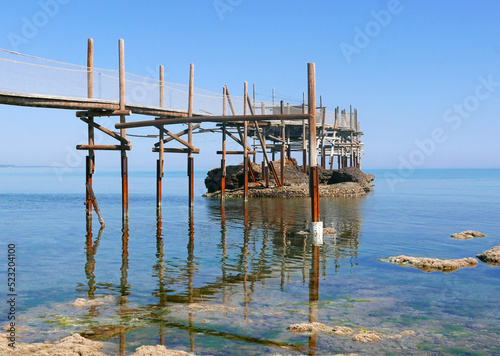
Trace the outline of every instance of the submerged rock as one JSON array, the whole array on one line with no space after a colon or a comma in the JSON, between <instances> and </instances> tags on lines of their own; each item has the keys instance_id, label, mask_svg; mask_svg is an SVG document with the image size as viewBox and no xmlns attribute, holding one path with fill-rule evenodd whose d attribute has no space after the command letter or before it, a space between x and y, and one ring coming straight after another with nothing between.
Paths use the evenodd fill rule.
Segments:
<instances>
[{"instance_id":1,"label":"submerged rock","mask_svg":"<svg viewBox=\"0 0 500 356\"><path fill-rule=\"evenodd\" d=\"M236 310L235 308L220 304L207 304L191 303L187 305L187 309L190 310L194 310L204 312L235 312Z\"/></svg>"},{"instance_id":2,"label":"submerged rock","mask_svg":"<svg viewBox=\"0 0 500 356\"><path fill-rule=\"evenodd\" d=\"M400 339L405 336L411 336L415 335L415 332L410 330L406 330L408 331L404 331L398 334L395 334L387 336L388 339Z\"/></svg>"},{"instance_id":3,"label":"submerged rock","mask_svg":"<svg viewBox=\"0 0 500 356\"><path fill-rule=\"evenodd\" d=\"M450 236L455 239L462 240L466 240L474 238L478 238L485 237L486 235L480 232L471 230L468 230L453 234Z\"/></svg>"},{"instance_id":4,"label":"submerged rock","mask_svg":"<svg viewBox=\"0 0 500 356\"><path fill-rule=\"evenodd\" d=\"M377 342L384 340L384 337L379 333L371 331L355 334L352 338L353 341L366 343Z\"/></svg>"},{"instance_id":5,"label":"submerged rock","mask_svg":"<svg viewBox=\"0 0 500 356\"><path fill-rule=\"evenodd\" d=\"M482 261L488 264L499 266L500 266L500 246L495 246L484 252L482 253L477 255L476 257Z\"/></svg>"},{"instance_id":6,"label":"submerged rock","mask_svg":"<svg viewBox=\"0 0 500 356\"><path fill-rule=\"evenodd\" d=\"M395 340L403 338L405 336L410 336L415 335L415 331L407 330L400 333L396 334L385 335L381 333L374 331L367 331L356 334L352 336L352 340L358 342L369 343L374 342L378 342L382 341L386 339Z\"/></svg>"},{"instance_id":7,"label":"submerged rock","mask_svg":"<svg viewBox=\"0 0 500 356\"><path fill-rule=\"evenodd\" d=\"M115 298L112 296L104 296L106 297L96 298L92 299L78 298L74 301L70 303L70 305L79 308L104 305L105 303L114 302Z\"/></svg>"},{"instance_id":8,"label":"submerged rock","mask_svg":"<svg viewBox=\"0 0 500 356\"><path fill-rule=\"evenodd\" d=\"M335 235L337 231L336 230L335 228L331 227L325 227L323 230L323 234L326 235Z\"/></svg>"},{"instance_id":9,"label":"submerged rock","mask_svg":"<svg viewBox=\"0 0 500 356\"><path fill-rule=\"evenodd\" d=\"M354 333L353 329L349 328L350 327L338 326L334 326L332 329L334 335L341 336L349 335Z\"/></svg>"},{"instance_id":10,"label":"submerged rock","mask_svg":"<svg viewBox=\"0 0 500 356\"><path fill-rule=\"evenodd\" d=\"M194 355L184 351L167 349L164 345L157 345L155 346L142 346L136 349L135 353L131 356L187 356Z\"/></svg>"},{"instance_id":11,"label":"submerged rock","mask_svg":"<svg viewBox=\"0 0 500 356\"><path fill-rule=\"evenodd\" d=\"M386 259L392 263L396 263L402 266L409 266L414 267L426 272L440 271L447 272L451 272L463 267L475 267L478 263L476 259L472 258L452 259L445 259L447 260L406 256L401 254L400 256L390 257Z\"/></svg>"},{"instance_id":12,"label":"submerged rock","mask_svg":"<svg viewBox=\"0 0 500 356\"><path fill-rule=\"evenodd\" d=\"M305 323L293 324L288 327L288 330L291 332L301 333L310 332L332 332L333 328L318 322L314 322L312 323Z\"/></svg>"}]
</instances>

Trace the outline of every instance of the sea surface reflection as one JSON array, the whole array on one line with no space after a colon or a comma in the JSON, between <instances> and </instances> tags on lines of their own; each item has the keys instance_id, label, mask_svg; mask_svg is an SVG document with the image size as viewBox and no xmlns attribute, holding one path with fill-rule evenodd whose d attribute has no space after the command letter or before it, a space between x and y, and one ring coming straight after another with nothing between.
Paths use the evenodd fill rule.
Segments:
<instances>
[{"instance_id":1,"label":"sea surface reflection","mask_svg":"<svg viewBox=\"0 0 500 356\"><path fill-rule=\"evenodd\" d=\"M184 233L176 221L174 230L169 228L169 219L158 212L154 237L156 244L155 256L150 256L151 278L157 282L150 292L157 301L135 308L127 308L127 297L134 294L134 287L128 283L129 257L129 228L125 225L122 231L122 260L119 285L99 284L119 294L117 316L126 322L136 319L147 325L141 325L144 344L158 338L160 344L170 347L187 346L183 339L189 340L189 350L193 352L212 353L230 353L235 346L239 352L265 352L285 348L291 351L315 353L317 342L317 334L308 335L305 343L298 335L279 336L288 333L283 319L288 319L296 313L299 317L295 321L319 322L320 304L320 277L326 278L328 274L334 275L340 268L349 269L355 267L362 221L360 207L364 199L338 199L322 203L325 226L336 229L336 233L326 235L324 246L312 246L306 232L308 224L308 201L304 199L256 199L245 203L238 200L222 202L214 199L208 201L200 226L195 223L197 211L189 209ZM103 229L93 238L92 223L87 223L86 246L87 259L85 266L86 283L81 283L77 291L82 292L87 289L88 300L96 298L96 257ZM82 333L93 339L119 338L119 353L124 356L130 349L126 340L130 332L136 340L137 326L119 327L98 323ZM99 307L93 305L89 310L89 317L99 317ZM307 307L307 313L290 308L294 304ZM327 273L326 261L332 261L335 268ZM173 244L177 246L174 251L167 247ZM173 341L170 334L179 334ZM207 227L209 223L220 228ZM218 346L212 339L219 340Z\"/></svg>"}]
</instances>

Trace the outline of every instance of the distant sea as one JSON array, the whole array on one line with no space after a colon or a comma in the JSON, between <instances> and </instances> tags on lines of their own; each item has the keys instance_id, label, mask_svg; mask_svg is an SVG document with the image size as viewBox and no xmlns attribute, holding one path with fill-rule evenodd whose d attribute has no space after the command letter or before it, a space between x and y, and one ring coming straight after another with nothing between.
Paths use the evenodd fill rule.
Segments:
<instances>
[{"instance_id":1,"label":"distant sea","mask_svg":"<svg viewBox=\"0 0 500 356\"><path fill-rule=\"evenodd\" d=\"M362 198L322 198L320 202L322 220L327 227L335 227L337 234L325 236L325 244L316 249L301 231L306 230L310 216L309 199L255 198L245 203L238 199L221 200L203 197L205 172L196 172L195 206L191 212L187 205L187 178L185 172L167 172L164 181L163 209L159 217L155 207L155 172L130 172L130 217L128 228L123 229L121 218L120 177L118 172L95 172L94 189L106 226L101 230L95 213L91 230L86 229L84 198L84 173L82 169L64 171L51 168L0 167L0 211L2 298L7 298L7 252L9 243L15 245L16 281L16 325L20 327L16 342L54 341L75 332L103 342L105 354L131 354L138 346L164 344L168 348L194 352L200 355L315 354L357 353L361 355L500 355L500 268L479 262L477 266L448 273L423 271L386 262L380 259L401 254L418 257L449 258L472 257L500 243L500 169L478 169L416 170L404 178L397 170L366 170L376 176L374 190ZM350 336L338 336L327 332L296 334L287 330L288 325L311 321L350 327L356 333L378 332L385 340L371 343L354 342ZM485 233L486 237L465 241L453 240L450 234L469 229ZM75 307L71 305L78 298L97 301L93 306ZM0 309L3 325L7 324L8 306L4 301ZM414 331L411 335L396 336L403 331Z\"/></svg>"}]
</instances>

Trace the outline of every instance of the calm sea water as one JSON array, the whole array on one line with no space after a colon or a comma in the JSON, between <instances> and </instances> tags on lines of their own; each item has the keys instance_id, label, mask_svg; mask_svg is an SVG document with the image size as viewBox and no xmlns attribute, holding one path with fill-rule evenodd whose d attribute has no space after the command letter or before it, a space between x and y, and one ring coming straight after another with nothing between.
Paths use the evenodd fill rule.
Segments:
<instances>
[{"instance_id":1,"label":"calm sea water","mask_svg":"<svg viewBox=\"0 0 500 356\"><path fill-rule=\"evenodd\" d=\"M187 207L187 179L184 173L168 173L164 181L163 211L159 219L155 207L155 178L152 172L130 173L130 219L128 229L122 229L119 173L97 173L94 177L94 188L106 225L102 231L95 216L91 232L86 230L84 204L84 171L57 172L50 168L0 168L0 227L3 262L1 291L6 295L7 244L16 244L16 317L23 329L17 335L20 342L56 340L75 331L105 343L105 352L112 355L130 354L140 345L164 344L169 348L195 352L201 355L314 354L323 355L354 352L364 355L442 355L500 355L500 267L491 267L481 262L474 268L464 268L451 273L429 273L380 261L385 257L403 254L414 256L444 258L472 257L500 243L500 170L418 170L403 179L396 171L372 170L376 177L374 191L362 198L320 199L323 224L337 229L336 236L325 236L325 244L317 249L299 232L306 229L310 215L308 199L251 199L245 204L240 200L221 201L202 197L204 173L197 173L195 207L191 213ZM412 329L416 335L367 344L326 333L314 335L289 333L288 325L311 320L330 325L348 326L359 332L373 330L389 335ZM450 234L469 229L486 233L484 238L465 241L451 240ZM102 305L80 308L69 305L78 298L104 298ZM7 305L1 307L3 324L7 323Z\"/></svg>"}]
</instances>

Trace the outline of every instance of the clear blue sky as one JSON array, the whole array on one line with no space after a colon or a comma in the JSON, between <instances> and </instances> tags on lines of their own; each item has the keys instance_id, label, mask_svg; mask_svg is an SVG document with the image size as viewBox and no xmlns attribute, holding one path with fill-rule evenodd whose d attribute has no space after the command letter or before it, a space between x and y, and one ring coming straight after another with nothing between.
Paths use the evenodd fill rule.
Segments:
<instances>
[{"instance_id":1,"label":"clear blue sky","mask_svg":"<svg viewBox=\"0 0 500 356\"><path fill-rule=\"evenodd\" d=\"M336 105L348 109L350 104L358 108L361 127L364 132L365 152L362 162L364 168L394 168L409 164L416 168L459 167L500 167L499 133L500 129L500 29L498 22L500 3L496 1L310 1L214 0L182 1L103 1L43 0L39 1L5 1L1 3L0 48L85 66L87 38L94 38L95 67L117 69L117 39L125 39L126 72L148 76L148 69L164 64L169 82L187 83L190 62L195 64L195 86L218 92L226 83L234 94L242 95L243 81L255 83L258 93L270 95L272 88L289 97L300 100L307 87L307 62L316 62L317 93L322 95L324 104L332 110ZM83 159L75 154L76 143L86 143L85 126L69 111L2 106L0 110L0 164L43 165L83 165ZM220 136L208 134L195 136L195 144L204 152L196 161L196 169L207 169L219 165L219 158L213 151L219 147ZM131 169L154 169L157 156L150 151L154 140L132 139L133 150L129 156ZM105 165L118 166L118 152L97 152L97 169ZM171 167L185 169L185 155L166 155ZM27 36L23 28L28 21L37 29Z\"/></svg>"}]
</instances>

